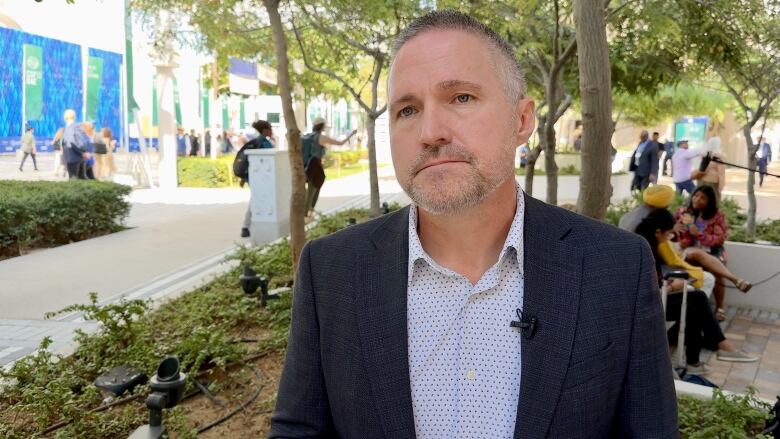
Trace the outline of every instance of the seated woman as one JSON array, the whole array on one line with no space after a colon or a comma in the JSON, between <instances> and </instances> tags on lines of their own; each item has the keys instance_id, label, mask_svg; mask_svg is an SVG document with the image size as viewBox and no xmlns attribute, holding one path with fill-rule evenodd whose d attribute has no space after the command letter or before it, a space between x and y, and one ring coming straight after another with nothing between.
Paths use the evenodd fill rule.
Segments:
<instances>
[{"instance_id":1,"label":"seated woman","mask_svg":"<svg viewBox=\"0 0 780 439\"><path fill-rule=\"evenodd\" d=\"M713 292L716 304L716 317L722 321L725 317L725 291L722 279L727 279L745 294L753 287L751 283L732 274L725 266L727 256L723 246L728 236L725 217L718 207L715 191L710 186L700 186L695 189L687 206L683 206L678 209L675 215L677 222L673 230L677 233L679 245L684 251L684 259L688 262L701 267L713 274L716 280Z\"/></svg>"},{"instance_id":2,"label":"seated woman","mask_svg":"<svg viewBox=\"0 0 780 439\"><path fill-rule=\"evenodd\" d=\"M685 331L687 372L694 374L705 374L710 371L709 367L700 361L700 353L702 348L717 352L717 358L722 361L741 362L756 362L758 358L736 349L732 343L726 339L709 305L707 296L699 289L688 293L688 302L686 312L686 326ZM671 213L665 209L655 209L641 221L635 232L644 238L649 243L654 255L657 273L660 281L661 277L661 257L658 253L659 245L668 241L668 235L672 232L675 222ZM679 321L682 298L682 292L685 285L684 281L679 280L670 284L666 312L666 319L670 321ZM676 344L678 331L676 324L667 334L670 344Z\"/></svg>"}]
</instances>

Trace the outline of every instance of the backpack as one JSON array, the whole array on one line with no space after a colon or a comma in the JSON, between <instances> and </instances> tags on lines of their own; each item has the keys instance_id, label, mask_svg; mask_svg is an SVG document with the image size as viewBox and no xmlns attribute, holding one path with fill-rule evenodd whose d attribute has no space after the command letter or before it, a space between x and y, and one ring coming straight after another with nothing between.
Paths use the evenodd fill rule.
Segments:
<instances>
[{"instance_id":1,"label":"backpack","mask_svg":"<svg viewBox=\"0 0 780 439\"><path fill-rule=\"evenodd\" d=\"M245 150L250 149L260 149L262 145L261 146L260 138L255 138L244 145L237 153L233 163L233 171L235 176L245 181L248 181L248 173L249 165L248 158L246 155Z\"/></svg>"},{"instance_id":2,"label":"backpack","mask_svg":"<svg viewBox=\"0 0 780 439\"><path fill-rule=\"evenodd\" d=\"M314 132L305 134L301 138L301 153L303 161L304 170L308 169L309 165L311 161L315 156L315 141L318 137L319 133Z\"/></svg>"}]
</instances>

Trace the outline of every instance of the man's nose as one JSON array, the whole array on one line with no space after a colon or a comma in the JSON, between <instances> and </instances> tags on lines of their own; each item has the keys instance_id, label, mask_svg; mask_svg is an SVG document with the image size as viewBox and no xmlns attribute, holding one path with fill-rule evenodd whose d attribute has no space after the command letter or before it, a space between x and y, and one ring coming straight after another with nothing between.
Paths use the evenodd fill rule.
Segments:
<instances>
[{"instance_id":1,"label":"man's nose","mask_svg":"<svg viewBox=\"0 0 780 439\"><path fill-rule=\"evenodd\" d=\"M450 144L452 139L452 135L448 120L442 109L430 105L426 107L421 116L420 141L425 147Z\"/></svg>"}]
</instances>

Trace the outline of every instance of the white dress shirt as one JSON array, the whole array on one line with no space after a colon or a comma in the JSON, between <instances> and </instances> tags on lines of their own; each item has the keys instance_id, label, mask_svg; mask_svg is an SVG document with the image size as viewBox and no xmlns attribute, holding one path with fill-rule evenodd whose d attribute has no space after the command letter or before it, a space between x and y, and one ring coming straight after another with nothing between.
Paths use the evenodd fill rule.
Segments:
<instances>
[{"instance_id":1,"label":"white dress shirt","mask_svg":"<svg viewBox=\"0 0 780 439\"><path fill-rule=\"evenodd\" d=\"M523 229L524 207L522 190L518 187L517 210L498 261L474 285L465 277L439 265L423 249L417 233L417 208L412 204L409 221L408 302L407 310L410 378L415 427L418 438L512 438L515 428L521 376L521 333L509 323L517 318L517 311L523 305Z\"/></svg>"}]
</instances>

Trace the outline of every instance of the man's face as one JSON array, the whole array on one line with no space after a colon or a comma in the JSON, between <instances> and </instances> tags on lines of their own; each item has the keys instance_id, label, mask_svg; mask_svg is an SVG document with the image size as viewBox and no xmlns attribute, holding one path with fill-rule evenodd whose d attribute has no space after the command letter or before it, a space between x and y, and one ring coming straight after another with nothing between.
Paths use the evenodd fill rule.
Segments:
<instances>
[{"instance_id":1,"label":"man's face","mask_svg":"<svg viewBox=\"0 0 780 439\"><path fill-rule=\"evenodd\" d=\"M652 136L652 140L655 142L657 142L659 138L659 135L654 133Z\"/></svg>"},{"instance_id":2,"label":"man's face","mask_svg":"<svg viewBox=\"0 0 780 439\"><path fill-rule=\"evenodd\" d=\"M679 148L684 149L688 149L688 142L682 142L679 144Z\"/></svg>"},{"instance_id":3,"label":"man's face","mask_svg":"<svg viewBox=\"0 0 780 439\"><path fill-rule=\"evenodd\" d=\"M640 140L643 141L647 140L648 139L648 135L647 131L642 131L640 134Z\"/></svg>"},{"instance_id":4,"label":"man's face","mask_svg":"<svg viewBox=\"0 0 780 439\"><path fill-rule=\"evenodd\" d=\"M491 46L481 38L461 31L430 30L410 39L398 53L389 75L389 100L390 136L393 161L397 179L405 191L422 209L435 214L453 214L482 202L500 185L514 176L514 153L517 146L526 142L534 128L534 102L530 99L522 99L516 104L509 102L499 75L495 70Z\"/></svg>"}]
</instances>

